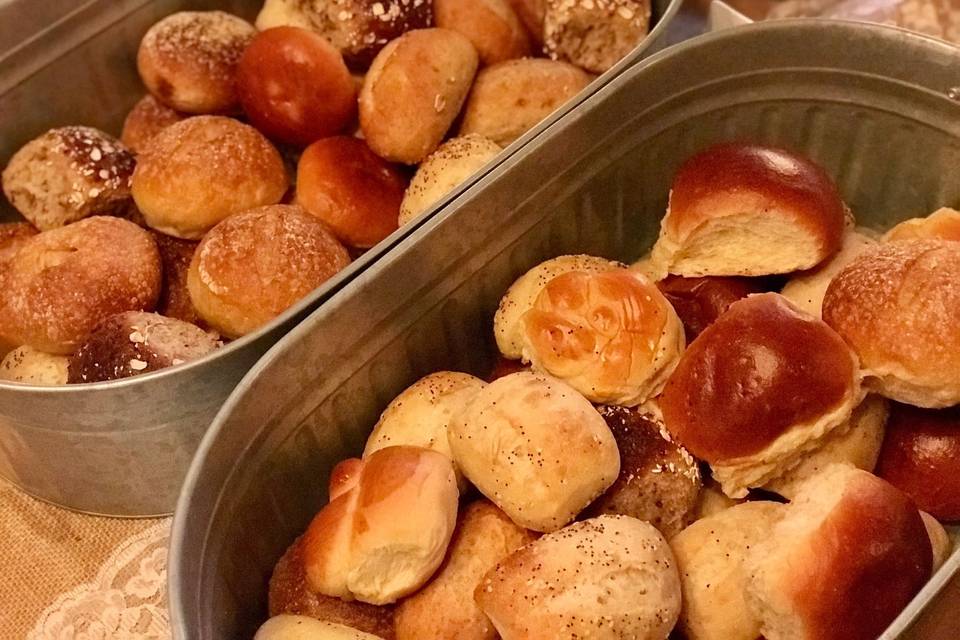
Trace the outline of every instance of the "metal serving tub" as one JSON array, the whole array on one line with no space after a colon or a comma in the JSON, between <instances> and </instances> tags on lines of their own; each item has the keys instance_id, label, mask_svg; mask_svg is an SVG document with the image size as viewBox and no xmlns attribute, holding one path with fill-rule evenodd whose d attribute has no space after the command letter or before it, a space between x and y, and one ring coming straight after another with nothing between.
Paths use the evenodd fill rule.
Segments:
<instances>
[{"instance_id":1,"label":"metal serving tub","mask_svg":"<svg viewBox=\"0 0 960 640\"><path fill-rule=\"evenodd\" d=\"M202 360L152 374L114 382L53 388L0 382L0 474L36 497L77 510L108 515L145 516L170 513L190 460L203 433L234 386L264 352L309 313L418 226L416 221L388 238L270 324ZM126 112L144 92L135 68L135 56L141 36L159 18L179 10L220 8L253 20L263 0L94 0L71 5L60 0L39 12L35 0L0 1L0 163L0 167L26 141L55 125L87 124L118 133ZM485 170L493 168L621 71L663 43L667 25L680 6L680 0L655 0L656 23L647 39L615 67L598 79L576 99L500 154ZM25 41L13 47L10 20L21 19ZM423 221L480 177L479 173L419 219ZM40 33L37 15L62 17ZM0 221L17 216L0 196Z\"/></svg>"}]
</instances>

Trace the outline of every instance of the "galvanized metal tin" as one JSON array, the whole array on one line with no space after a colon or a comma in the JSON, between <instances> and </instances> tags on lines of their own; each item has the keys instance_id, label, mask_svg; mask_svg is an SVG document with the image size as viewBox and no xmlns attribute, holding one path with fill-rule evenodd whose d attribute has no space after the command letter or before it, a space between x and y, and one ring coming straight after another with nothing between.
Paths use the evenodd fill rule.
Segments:
<instances>
[{"instance_id":1,"label":"galvanized metal tin","mask_svg":"<svg viewBox=\"0 0 960 640\"><path fill-rule=\"evenodd\" d=\"M700 148L723 139L751 139L790 147L811 155L831 172L861 223L881 230L904 218L926 214L941 205L960 205L960 106L947 95L960 81L960 51L939 42L885 27L806 21L753 25L707 36L663 52L624 74L491 173L338 294L276 346L244 379L217 417L191 466L175 518L169 565L169 597L175 636L183 640L249 637L265 616L267 582L274 562L325 502L329 470L342 457L358 454L379 413L396 394L423 374L448 368L485 375L495 356L490 321L500 296L517 276L545 258L567 253L589 253L630 261L647 252L656 236L672 176L679 163ZM927 604L941 583L934 582L905 615L913 616ZM955 555L938 580L957 569L960 557Z\"/></svg>"},{"instance_id":2,"label":"galvanized metal tin","mask_svg":"<svg viewBox=\"0 0 960 640\"><path fill-rule=\"evenodd\" d=\"M416 221L391 236L273 322L203 360L153 374L116 382L55 388L0 383L0 474L39 498L77 510L107 515L148 516L171 512L186 468L201 436L225 398L248 369L275 341L418 226ZM16 0L0 4L0 165L25 142L53 126L82 123L119 133L124 115L144 91L136 72L135 57L140 39L149 26L164 16L183 9L223 9L253 20L263 0L95 0L79 3L54 2L38 11L35 0ZM615 68L594 82L582 95L511 146L487 167L489 171L626 67L662 44L667 27L681 0L655 0L656 23L649 37ZM16 215L0 197L0 221ZM427 219L459 190L419 219ZM481 171L459 189L464 189L482 176ZM14 32L26 39L14 46Z\"/></svg>"}]
</instances>

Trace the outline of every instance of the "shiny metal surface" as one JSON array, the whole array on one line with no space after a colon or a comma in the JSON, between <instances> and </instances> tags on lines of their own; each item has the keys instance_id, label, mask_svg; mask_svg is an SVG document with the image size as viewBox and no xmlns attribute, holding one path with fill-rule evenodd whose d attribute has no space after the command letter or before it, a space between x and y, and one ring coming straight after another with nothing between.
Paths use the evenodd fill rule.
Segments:
<instances>
[{"instance_id":1,"label":"shiny metal surface","mask_svg":"<svg viewBox=\"0 0 960 640\"><path fill-rule=\"evenodd\" d=\"M324 503L330 469L341 458L358 454L381 409L400 391L425 373L448 368L485 375L495 356L490 322L501 295L516 277L540 261L563 253L590 253L628 261L640 257L654 242L674 169L691 153L716 141L745 138L792 147L813 156L831 172L861 223L881 230L902 219L960 203L960 106L945 94L960 82L960 51L943 43L884 27L806 21L754 25L713 34L660 53L615 80L504 163L347 286L269 352L235 390L204 439L189 472L175 518L169 561L169 597L175 637L184 640L249 637L266 615L266 585L274 563ZM928 592L911 606L908 616L918 613L934 594ZM956 555L947 571L955 570L960 558Z\"/></svg>"},{"instance_id":2,"label":"shiny metal surface","mask_svg":"<svg viewBox=\"0 0 960 640\"><path fill-rule=\"evenodd\" d=\"M443 202L371 250L344 271L264 328L231 344L210 357L172 369L121 381L56 388L0 383L0 474L39 498L77 510L107 515L144 516L170 513L196 444L226 397L247 370L274 342L443 206ZM135 68L136 49L144 32L159 19L178 10L220 8L253 20L263 0L94 0L45 4L37 14L37 0L15 0L0 5L0 21L15 18L25 40L15 45L9 43L10 24L0 25L0 166L25 142L53 126L82 123L119 134L125 113L144 92ZM622 63L593 83L582 95L511 146L486 168L492 169L563 114L651 50L661 46L667 24L678 8L681 0L655 0L654 7L658 22L648 38ZM17 216L0 196L0 221ZM464 189L484 174L483 170L460 187ZM60 18L37 31L52 15Z\"/></svg>"}]
</instances>

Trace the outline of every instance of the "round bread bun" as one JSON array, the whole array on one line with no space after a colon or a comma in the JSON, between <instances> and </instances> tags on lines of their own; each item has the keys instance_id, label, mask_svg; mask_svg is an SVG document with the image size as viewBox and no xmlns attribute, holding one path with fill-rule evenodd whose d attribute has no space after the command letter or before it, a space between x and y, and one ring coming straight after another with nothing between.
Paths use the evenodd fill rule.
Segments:
<instances>
[{"instance_id":1,"label":"round bread bun","mask_svg":"<svg viewBox=\"0 0 960 640\"><path fill-rule=\"evenodd\" d=\"M138 207L150 227L166 234L186 239L199 239L216 224L228 216L251 208L278 203L287 191L288 180L283 161L275 148L254 128L229 118L218 116L197 116L174 124L161 131L140 154L132 183L132 193Z\"/></svg>"},{"instance_id":2,"label":"round bread bun","mask_svg":"<svg viewBox=\"0 0 960 640\"><path fill-rule=\"evenodd\" d=\"M357 248L371 248L398 228L397 220L407 181L398 169L376 155L363 140L342 136L319 140L305 150L298 164L296 202L309 213L323 221L343 243Z\"/></svg>"},{"instance_id":3,"label":"round bread bun","mask_svg":"<svg viewBox=\"0 0 960 640\"><path fill-rule=\"evenodd\" d=\"M943 240L911 240L881 245L863 254L833 279L824 298L823 317L844 339L858 355L865 374L865 385L870 389L899 402L932 408L946 407L960 403L960 320L960 243Z\"/></svg>"},{"instance_id":4,"label":"round bread bun","mask_svg":"<svg viewBox=\"0 0 960 640\"><path fill-rule=\"evenodd\" d=\"M952 542L950 537L943 526L933 516L921 510L920 514L922 518L931 543L933 558L932 573L936 573L945 563L949 556L952 549Z\"/></svg>"},{"instance_id":5,"label":"round bread bun","mask_svg":"<svg viewBox=\"0 0 960 640\"><path fill-rule=\"evenodd\" d=\"M669 541L675 557L680 577L683 603L678 625L687 640L756 640L760 635L760 620L747 605L747 585L750 577L744 565L748 550L768 537L777 519L783 514L784 506L776 502L757 501L738 504L695 522Z\"/></svg>"},{"instance_id":6,"label":"round bread bun","mask_svg":"<svg viewBox=\"0 0 960 640\"><path fill-rule=\"evenodd\" d=\"M790 504L783 507L784 514L767 537L749 549L746 566L752 578L748 586L752 608L761 620L761 634L766 638L834 638L848 640L876 640L931 576L932 558L931 543L921 517L914 504L893 486L865 471L844 465L833 465L807 481Z\"/></svg>"},{"instance_id":7,"label":"round bread bun","mask_svg":"<svg viewBox=\"0 0 960 640\"><path fill-rule=\"evenodd\" d=\"M883 241L888 242L903 240L928 239L938 239L960 241L960 212L947 207L939 209L925 218L913 218L900 223L888 231L883 237Z\"/></svg>"},{"instance_id":8,"label":"round bread bun","mask_svg":"<svg viewBox=\"0 0 960 640\"><path fill-rule=\"evenodd\" d=\"M926 410L895 403L892 408L886 435L877 466L876 473L910 496L919 508L944 521L960 521L960 407L941 410Z\"/></svg>"},{"instance_id":9,"label":"round bread bun","mask_svg":"<svg viewBox=\"0 0 960 640\"><path fill-rule=\"evenodd\" d=\"M169 15L152 26L143 37L137 55L137 65L141 78L151 94L168 107L185 113L200 114L231 112L237 108L236 69L242 53L254 38L256 30L251 24L236 16L220 11L184 11Z\"/></svg>"},{"instance_id":10,"label":"round bread bun","mask_svg":"<svg viewBox=\"0 0 960 640\"><path fill-rule=\"evenodd\" d=\"M156 245L148 232L123 219L96 216L34 236L22 247L8 266L0 296L0 335L9 336L18 342L49 353L66 355L72 353L95 326L105 318L124 311L153 309L158 299L161 283L161 265Z\"/></svg>"},{"instance_id":11,"label":"round bread bun","mask_svg":"<svg viewBox=\"0 0 960 640\"><path fill-rule=\"evenodd\" d=\"M744 497L749 488L762 486L794 466L804 453L816 447L821 439L848 419L863 397L856 360L841 338L823 322L799 311L778 294L757 294L735 303L688 347L659 399L668 430L683 447L710 464L715 478L730 497Z\"/></svg>"},{"instance_id":12,"label":"round bread bun","mask_svg":"<svg viewBox=\"0 0 960 640\"><path fill-rule=\"evenodd\" d=\"M194 307L189 295L187 282L190 264L199 242L179 239L154 231L153 236L157 245L162 264L163 284L156 308L158 314L203 327L204 323Z\"/></svg>"},{"instance_id":13,"label":"round bread bun","mask_svg":"<svg viewBox=\"0 0 960 640\"><path fill-rule=\"evenodd\" d=\"M538 48L542 48L543 42L543 26L546 9L546 0L508 0L513 9L525 27L532 42L536 44Z\"/></svg>"},{"instance_id":14,"label":"round bread bun","mask_svg":"<svg viewBox=\"0 0 960 640\"><path fill-rule=\"evenodd\" d=\"M152 94L147 94L137 102L125 118L121 136L121 141L134 153L141 153L156 135L165 128L188 117L158 101Z\"/></svg>"},{"instance_id":15,"label":"round bread bun","mask_svg":"<svg viewBox=\"0 0 960 640\"><path fill-rule=\"evenodd\" d=\"M90 216L119 214L129 206L130 200L131 177L135 166L134 156L124 144L104 132L88 127L70 126L53 129L28 143L15 153L2 173L3 192L12 205L34 226L43 231L57 228Z\"/></svg>"},{"instance_id":16,"label":"round bread bun","mask_svg":"<svg viewBox=\"0 0 960 640\"><path fill-rule=\"evenodd\" d=\"M666 640L676 622L681 606L680 582L673 554L663 537L652 525L630 517L605 515L576 523L541 538L516 551L487 573L475 593L476 600L504 640L566 638Z\"/></svg>"},{"instance_id":17,"label":"round bread bun","mask_svg":"<svg viewBox=\"0 0 960 640\"><path fill-rule=\"evenodd\" d=\"M563 380L593 402L634 407L657 395L674 369L685 346L684 328L676 312L654 284L638 273L627 269L615 269L599 273L570 272L555 277L543 287L532 307L522 318L522 357L538 371L544 371Z\"/></svg>"},{"instance_id":18,"label":"round bread bun","mask_svg":"<svg viewBox=\"0 0 960 640\"><path fill-rule=\"evenodd\" d=\"M0 363L0 380L42 386L56 386L68 384L68 368L69 358L65 356L48 354L24 345L9 352Z\"/></svg>"},{"instance_id":19,"label":"round bread bun","mask_svg":"<svg viewBox=\"0 0 960 640\"><path fill-rule=\"evenodd\" d=\"M404 195L400 208L399 225L404 225L429 209L446 195L469 178L500 153L501 147L495 143L479 135L470 135L451 139L441 145L420 164Z\"/></svg>"},{"instance_id":20,"label":"round bread bun","mask_svg":"<svg viewBox=\"0 0 960 640\"><path fill-rule=\"evenodd\" d=\"M270 619L262 625L254 636L254 640L384 640L377 636L370 634L342 625L327 622L323 622L304 616L284 614Z\"/></svg>"},{"instance_id":21,"label":"round bread bun","mask_svg":"<svg viewBox=\"0 0 960 640\"><path fill-rule=\"evenodd\" d=\"M289 205L275 205L254 209L229 217L211 230L200 243L192 260L188 277L188 290L194 307L207 324L229 338L238 338L257 329L282 313L349 264L350 256L324 224L298 207Z\"/></svg>"},{"instance_id":22,"label":"round bread bun","mask_svg":"<svg viewBox=\"0 0 960 640\"><path fill-rule=\"evenodd\" d=\"M667 213L661 223L661 231L653 251L654 258L668 273L686 276L723 275L755 276L786 273L813 268L839 251L846 223L846 210L835 184L822 168L805 158L785 150L746 143L727 143L711 147L693 156L680 167L673 180Z\"/></svg>"},{"instance_id":23,"label":"round bread bun","mask_svg":"<svg viewBox=\"0 0 960 640\"><path fill-rule=\"evenodd\" d=\"M727 310L731 304L752 294L765 292L763 280L734 277L711 277L689 278L674 276L668 276L657 282L657 287L674 309L683 323L687 341L690 342ZM644 264L639 267L635 264L630 268L643 273Z\"/></svg>"},{"instance_id":24,"label":"round bread bun","mask_svg":"<svg viewBox=\"0 0 960 640\"><path fill-rule=\"evenodd\" d=\"M544 49L552 59L566 61L597 74L607 71L639 45L649 32L651 12L651 0L614 0L587 2L564 0L546 0L543 27Z\"/></svg>"},{"instance_id":25,"label":"round bread bun","mask_svg":"<svg viewBox=\"0 0 960 640\"><path fill-rule=\"evenodd\" d=\"M553 531L572 521L582 510L611 486L619 474L620 464L616 441L602 418L587 400L560 380L528 372L520 372L498 379L480 390L467 408L456 415L449 428L450 444L456 463L467 478L488 498L521 526L538 531Z\"/></svg>"},{"instance_id":26,"label":"round bread bun","mask_svg":"<svg viewBox=\"0 0 960 640\"><path fill-rule=\"evenodd\" d=\"M237 68L237 89L242 107L253 125L271 139L302 147L322 138L340 133L354 121L357 109L357 87L338 50L325 39L312 31L295 27L277 27L259 33L243 53Z\"/></svg>"},{"instance_id":27,"label":"round bread bun","mask_svg":"<svg viewBox=\"0 0 960 640\"><path fill-rule=\"evenodd\" d=\"M528 57L532 52L532 46L526 30L508 0L434 0L433 5L436 23L438 27L457 31L469 39L476 49L483 65L489 65L512 59Z\"/></svg>"}]
</instances>

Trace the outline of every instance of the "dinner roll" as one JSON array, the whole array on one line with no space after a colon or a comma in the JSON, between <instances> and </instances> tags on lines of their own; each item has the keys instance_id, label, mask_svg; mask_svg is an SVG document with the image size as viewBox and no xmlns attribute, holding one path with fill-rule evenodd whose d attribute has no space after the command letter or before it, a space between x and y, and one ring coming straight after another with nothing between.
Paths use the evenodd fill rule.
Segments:
<instances>
[{"instance_id":1,"label":"dinner roll","mask_svg":"<svg viewBox=\"0 0 960 640\"><path fill-rule=\"evenodd\" d=\"M653 251L654 258L669 273L687 276L720 275L764 275L786 273L815 267L840 250L846 219L846 211L836 186L824 170L810 160L785 150L745 143L728 143L711 147L690 158L678 170L671 187L668 210L661 223L661 231Z\"/></svg>"},{"instance_id":2,"label":"dinner roll","mask_svg":"<svg viewBox=\"0 0 960 640\"><path fill-rule=\"evenodd\" d=\"M929 538L931 543L933 560L932 569L932 573L936 573L943 565L949 557L952 547L952 541L945 529L933 516L921 510L920 514L923 520Z\"/></svg>"},{"instance_id":3,"label":"dinner roll","mask_svg":"<svg viewBox=\"0 0 960 640\"><path fill-rule=\"evenodd\" d=\"M93 215L114 215L124 210L130 203L130 182L135 166L134 156L124 144L104 132L88 127L70 126L53 129L28 143L13 155L2 174L3 191L10 203L30 222L40 230L54 229Z\"/></svg>"},{"instance_id":4,"label":"dinner roll","mask_svg":"<svg viewBox=\"0 0 960 640\"><path fill-rule=\"evenodd\" d=\"M620 464L616 441L602 418L588 401L562 381L539 374L520 372L498 379L480 390L472 402L450 423L450 445L456 462L466 477L486 496L520 526L537 531L554 531L572 521L577 514L613 484L619 474Z\"/></svg>"},{"instance_id":5,"label":"dinner roll","mask_svg":"<svg viewBox=\"0 0 960 640\"><path fill-rule=\"evenodd\" d=\"M897 401L924 407L945 407L960 403L960 330L955 329L960 326L960 243L942 240L914 240L895 242L879 246L863 254L833 279L824 298L823 317L844 339L858 355L865 374L865 384L868 388Z\"/></svg>"},{"instance_id":6,"label":"dinner roll","mask_svg":"<svg viewBox=\"0 0 960 640\"><path fill-rule=\"evenodd\" d=\"M160 261L156 245L148 232L125 220L114 217L96 216L29 238L8 266L0 294L0 335L11 337L15 341L49 353L66 355L72 353L91 330L103 319L122 311L154 309L161 286Z\"/></svg>"},{"instance_id":7,"label":"dinner roll","mask_svg":"<svg viewBox=\"0 0 960 640\"><path fill-rule=\"evenodd\" d=\"M121 136L121 140L133 153L139 153L143 151L151 140L161 131L167 127L188 117L158 101L152 94L147 94L137 102L125 118Z\"/></svg>"},{"instance_id":8,"label":"dinner roll","mask_svg":"<svg viewBox=\"0 0 960 640\"><path fill-rule=\"evenodd\" d=\"M204 323L194 307L189 295L188 284L189 267L196 249L200 244L195 241L183 240L157 232L152 232L161 260L163 275L163 282L159 299L156 308L158 314L203 327Z\"/></svg>"},{"instance_id":9,"label":"dinner roll","mask_svg":"<svg viewBox=\"0 0 960 640\"><path fill-rule=\"evenodd\" d=\"M525 27L532 42L536 44L538 48L542 48L543 42L543 26L546 9L546 0L507 0Z\"/></svg>"},{"instance_id":10,"label":"dinner roll","mask_svg":"<svg viewBox=\"0 0 960 640\"><path fill-rule=\"evenodd\" d=\"M727 496L744 497L749 488L763 486L795 465L806 452L819 446L819 440L847 420L862 398L856 360L841 338L823 322L795 309L781 295L771 293L754 295L735 303L688 347L659 399L668 431L693 455L708 462Z\"/></svg>"},{"instance_id":11,"label":"dinner roll","mask_svg":"<svg viewBox=\"0 0 960 640\"><path fill-rule=\"evenodd\" d=\"M932 548L920 514L910 500L893 486L865 471L842 465L833 465L805 483L767 537L751 547L747 557L747 567L752 577L748 586L751 606L761 621L761 634L768 640L875 640L911 600L931 575Z\"/></svg>"},{"instance_id":12,"label":"dinner roll","mask_svg":"<svg viewBox=\"0 0 960 640\"><path fill-rule=\"evenodd\" d=\"M665 640L676 622L681 604L679 579L673 554L660 533L650 524L630 517L605 515L573 524L527 545L512 554L487 573L476 591L476 600L504 640L572 640L578 638L610 639Z\"/></svg>"},{"instance_id":13,"label":"dinner roll","mask_svg":"<svg viewBox=\"0 0 960 640\"><path fill-rule=\"evenodd\" d=\"M211 230L203 239L194 254L188 275L188 290L194 307L207 324L229 338L237 338L254 331L282 313L349 264L350 256L324 224L298 207L289 205L274 205L254 209L229 217Z\"/></svg>"},{"instance_id":14,"label":"dinner roll","mask_svg":"<svg viewBox=\"0 0 960 640\"><path fill-rule=\"evenodd\" d=\"M228 112L237 108L235 80L237 64L244 50L254 38L257 30L242 18L220 11L184 11L169 15L152 26L143 37L137 55L137 68L146 87L160 101L169 107L185 113L199 114Z\"/></svg>"},{"instance_id":15,"label":"dinner roll","mask_svg":"<svg viewBox=\"0 0 960 640\"><path fill-rule=\"evenodd\" d=\"M474 592L485 574L517 549L534 540L536 536L531 532L516 525L501 511L488 501L481 499L470 504L462 512L445 561L431 582L420 591L401 602L396 611L395 626L397 640L494 640L499 637L492 624L474 600Z\"/></svg>"},{"instance_id":16,"label":"dinner roll","mask_svg":"<svg viewBox=\"0 0 960 640\"><path fill-rule=\"evenodd\" d=\"M939 209L925 218L913 218L900 223L888 231L882 238L886 242L902 240L925 239L938 239L960 241L960 212L953 209L944 207Z\"/></svg>"},{"instance_id":17,"label":"dinner roll","mask_svg":"<svg viewBox=\"0 0 960 640\"><path fill-rule=\"evenodd\" d=\"M0 363L0 380L34 385L49 386L64 385L68 383L68 364L69 360L68 356L48 354L24 345L9 352Z\"/></svg>"},{"instance_id":18,"label":"dinner roll","mask_svg":"<svg viewBox=\"0 0 960 640\"><path fill-rule=\"evenodd\" d=\"M687 640L756 640L760 635L760 620L749 608L747 602L747 586L750 577L744 565L746 556L750 549L769 536L774 524L783 513L785 507L777 502L758 501L738 504L695 522L670 540L670 546L676 559L682 592L682 605L678 626Z\"/></svg>"},{"instance_id":19,"label":"dinner roll","mask_svg":"<svg viewBox=\"0 0 960 640\"><path fill-rule=\"evenodd\" d=\"M375 604L388 604L417 590L429 580L443 560L456 523L459 496L453 466L449 458L434 451L406 446L397 446L380 450L367 457L350 488L336 497L316 515L303 537L303 550L308 585L312 590L325 595Z\"/></svg>"},{"instance_id":20,"label":"dinner roll","mask_svg":"<svg viewBox=\"0 0 960 640\"><path fill-rule=\"evenodd\" d=\"M262 625L254 636L254 640L382 640L377 636L362 632L343 625L320 621L304 616L284 614L270 619Z\"/></svg>"},{"instance_id":21,"label":"dinner roll","mask_svg":"<svg viewBox=\"0 0 960 640\"><path fill-rule=\"evenodd\" d=\"M544 49L551 58L567 61L596 74L607 71L639 45L649 31L651 12L651 0L546 0L543 26Z\"/></svg>"},{"instance_id":22,"label":"dinner roll","mask_svg":"<svg viewBox=\"0 0 960 640\"><path fill-rule=\"evenodd\" d=\"M765 292L763 280L737 277L710 277L688 278L677 276L668 276L656 283L658 288L677 313L683 324L687 341L690 342L727 310L731 304L751 294ZM630 268L642 272L642 268L635 264Z\"/></svg>"},{"instance_id":23,"label":"dinner roll","mask_svg":"<svg viewBox=\"0 0 960 640\"><path fill-rule=\"evenodd\" d=\"M581 69L566 63L543 59L523 58L499 63L483 69L478 74L469 95L458 135L479 134L505 147L528 131L587 86L593 78Z\"/></svg>"},{"instance_id":24,"label":"dinner roll","mask_svg":"<svg viewBox=\"0 0 960 640\"><path fill-rule=\"evenodd\" d=\"M482 64L489 65L511 59L527 57L532 51L530 40L526 30L508 0L434 0L433 4L436 26L456 31L468 38L477 51Z\"/></svg>"},{"instance_id":25,"label":"dinner roll","mask_svg":"<svg viewBox=\"0 0 960 640\"><path fill-rule=\"evenodd\" d=\"M626 406L635 406L657 395L674 369L685 346L684 329L675 311L654 284L638 273L624 268L598 273L572 272L560 275L549 281L537 297L532 308L522 318L522 356L537 370L547 372L565 381L591 401Z\"/></svg>"},{"instance_id":26,"label":"dinner roll","mask_svg":"<svg viewBox=\"0 0 960 640\"><path fill-rule=\"evenodd\" d=\"M478 66L477 53L470 41L459 33L446 29L421 29L409 32L388 44L378 55L367 74L360 94L359 115L363 137L376 153L387 160L409 164L418 164L439 146L459 113L469 91Z\"/></svg>"},{"instance_id":27,"label":"dinner roll","mask_svg":"<svg viewBox=\"0 0 960 640\"><path fill-rule=\"evenodd\" d=\"M22 246L26 244L27 240L38 233L37 229L31 224L23 222L9 222L7 223L0 223L0 276L1 278L5 265L11 261Z\"/></svg>"},{"instance_id":28,"label":"dinner roll","mask_svg":"<svg viewBox=\"0 0 960 640\"><path fill-rule=\"evenodd\" d=\"M502 149L495 143L479 135L468 135L451 139L444 143L426 158L418 168L405 193L400 208L399 225L404 225L429 209L451 191L464 182L500 153Z\"/></svg>"},{"instance_id":29,"label":"dinner roll","mask_svg":"<svg viewBox=\"0 0 960 640\"><path fill-rule=\"evenodd\" d=\"M288 180L282 159L276 149L255 129L236 120L218 116L199 116L171 125L160 132L140 154L132 183L133 196L148 225L161 232L185 239L199 239L216 224L228 216L251 208L279 202L287 190Z\"/></svg>"},{"instance_id":30,"label":"dinner roll","mask_svg":"<svg viewBox=\"0 0 960 640\"><path fill-rule=\"evenodd\" d=\"M623 267L620 263L599 257L584 255L568 255L557 257L538 264L514 282L501 300L494 318L494 332L498 348L505 357L512 359L522 358L523 340L523 317L529 311L545 286L554 278L564 273L575 272L597 273Z\"/></svg>"}]
</instances>

